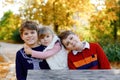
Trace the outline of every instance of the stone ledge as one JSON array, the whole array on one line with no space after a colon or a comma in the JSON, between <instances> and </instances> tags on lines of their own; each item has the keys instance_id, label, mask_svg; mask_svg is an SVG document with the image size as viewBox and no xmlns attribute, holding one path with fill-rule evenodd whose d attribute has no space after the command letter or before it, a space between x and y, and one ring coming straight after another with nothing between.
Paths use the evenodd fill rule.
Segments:
<instances>
[{"instance_id":1,"label":"stone ledge","mask_svg":"<svg viewBox=\"0 0 120 80\"><path fill-rule=\"evenodd\" d=\"M29 70L28 73L27 80L119 80L120 78L120 70L112 69L110 70Z\"/></svg>"}]
</instances>

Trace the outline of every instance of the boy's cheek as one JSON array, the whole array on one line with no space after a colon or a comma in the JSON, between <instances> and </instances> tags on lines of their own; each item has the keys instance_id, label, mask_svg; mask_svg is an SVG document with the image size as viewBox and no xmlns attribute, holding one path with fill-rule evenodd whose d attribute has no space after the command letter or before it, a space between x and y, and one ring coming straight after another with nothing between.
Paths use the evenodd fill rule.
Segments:
<instances>
[{"instance_id":1,"label":"boy's cheek","mask_svg":"<svg viewBox=\"0 0 120 80\"><path fill-rule=\"evenodd\" d=\"M20 35L21 39L24 40L24 39L23 35Z\"/></svg>"},{"instance_id":2,"label":"boy's cheek","mask_svg":"<svg viewBox=\"0 0 120 80\"><path fill-rule=\"evenodd\" d=\"M73 50L69 50L67 48L68 53L69 52Z\"/></svg>"},{"instance_id":3,"label":"boy's cheek","mask_svg":"<svg viewBox=\"0 0 120 80\"><path fill-rule=\"evenodd\" d=\"M71 51L71 49L70 48L66 48L66 50Z\"/></svg>"}]
</instances>

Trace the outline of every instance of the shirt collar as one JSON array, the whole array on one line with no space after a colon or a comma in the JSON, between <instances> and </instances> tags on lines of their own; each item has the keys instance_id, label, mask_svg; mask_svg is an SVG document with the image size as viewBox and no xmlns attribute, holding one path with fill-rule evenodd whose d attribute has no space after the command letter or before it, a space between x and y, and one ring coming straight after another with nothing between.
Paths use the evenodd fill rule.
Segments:
<instances>
[{"instance_id":1,"label":"shirt collar","mask_svg":"<svg viewBox=\"0 0 120 80\"><path fill-rule=\"evenodd\" d=\"M90 49L90 46L88 42L84 41L84 42L81 43L85 45L84 46L83 50L78 51L74 50L72 51L75 56L78 52L82 52L85 48Z\"/></svg>"}]
</instances>

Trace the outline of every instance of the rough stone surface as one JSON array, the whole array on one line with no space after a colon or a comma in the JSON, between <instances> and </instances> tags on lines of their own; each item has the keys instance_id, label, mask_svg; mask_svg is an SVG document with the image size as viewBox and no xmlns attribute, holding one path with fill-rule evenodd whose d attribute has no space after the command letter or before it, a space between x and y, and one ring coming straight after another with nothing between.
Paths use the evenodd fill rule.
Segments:
<instances>
[{"instance_id":1,"label":"rough stone surface","mask_svg":"<svg viewBox=\"0 0 120 80\"><path fill-rule=\"evenodd\" d=\"M28 73L27 80L119 80L120 78L120 71L119 69L115 70L117 69L114 69L110 70L29 70Z\"/></svg>"}]
</instances>

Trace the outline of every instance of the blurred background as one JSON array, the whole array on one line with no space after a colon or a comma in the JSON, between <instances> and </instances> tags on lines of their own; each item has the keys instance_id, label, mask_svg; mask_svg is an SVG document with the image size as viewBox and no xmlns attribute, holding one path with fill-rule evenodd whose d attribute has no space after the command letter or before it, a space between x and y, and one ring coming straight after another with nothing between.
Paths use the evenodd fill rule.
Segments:
<instances>
[{"instance_id":1,"label":"blurred background","mask_svg":"<svg viewBox=\"0 0 120 80\"><path fill-rule=\"evenodd\" d=\"M15 80L14 65L15 55L16 51L22 47L23 42L20 37L19 30L20 24L25 20L32 20L36 21L41 25L51 26L51 28L56 32L54 33L58 34L62 31L67 30L71 30L77 34L78 34L81 40L85 40L89 42L97 42L101 45L105 52L113 68L120 68L119 64L120 60L120 0L0 0L0 70L0 80L7 78L6 80Z\"/></svg>"}]
</instances>

